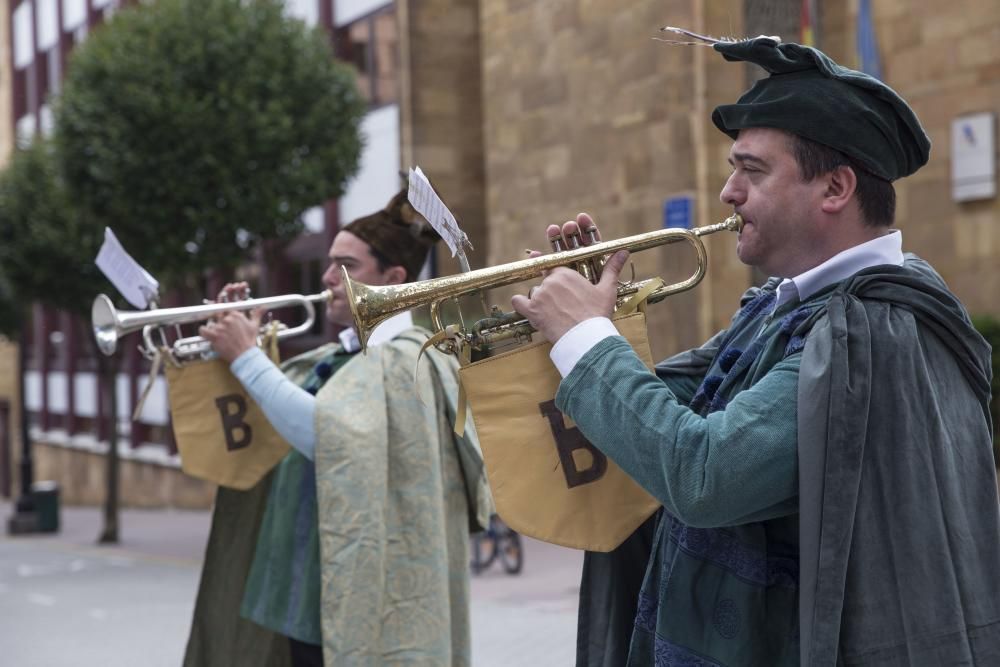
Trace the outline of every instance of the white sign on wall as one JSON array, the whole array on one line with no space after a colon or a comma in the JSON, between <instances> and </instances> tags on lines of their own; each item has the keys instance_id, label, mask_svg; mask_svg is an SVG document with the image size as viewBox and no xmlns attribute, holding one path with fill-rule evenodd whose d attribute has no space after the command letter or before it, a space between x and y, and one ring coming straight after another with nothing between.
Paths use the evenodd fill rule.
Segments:
<instances>
[{"instance_id":1,"label":"white sign on wall","mask_svg":"<svg viewBox=\"0 0 1000 667\"><path fill-rule=\"evenodd\" d=\"M952 155L951 170L953 199L958 202L988 199L996 197L996 146L995 137L996 115L990 111L956 117L952 122L951 141Z\"/></svg>"}]
</instances>

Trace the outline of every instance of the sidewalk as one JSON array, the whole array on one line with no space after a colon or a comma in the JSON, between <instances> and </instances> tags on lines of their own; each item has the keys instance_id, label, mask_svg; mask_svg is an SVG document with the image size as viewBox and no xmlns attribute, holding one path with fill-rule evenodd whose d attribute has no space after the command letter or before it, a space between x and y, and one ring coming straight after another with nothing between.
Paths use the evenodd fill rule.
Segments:
<instances>
[{"instance_id":1,"label":"sidewalk","mask_svg":"<svg viewBox=\"0 0 1000 667\"><path fill-rule=\"evenodd\" d=\"M61 554L118 563L126 559L152 566L152 572L163 573L157 566L165 566L178 577L171 584L171 594L185 603L171 601L170 618L159 621L160 641L170 647L161 653L165 665L174 664L183 651L211 517L209 511L155 510L123 509L120 513L120 545L97 545L96 540L103 526L100 507L61 507L60 533L10 537L4 532L0 537L0 616L8 630L0 630L0 637L30 622L29 632L52 637L77 632L78 619L44 596L21 596L17 585L32 566L24 561L28 553ZM473 651L475 667L508 667L512 665L570 666L574 664L577 599L583 553L524 538L525 564L521 575L506 575L498 564L471 578ZM80 647L79 658L88 650L117 658L100 664L150 664L148 650L123 636L120 644ZM5 524L14 509L9 501L0 501L0 514ZM101 598L106 592L95 588L92 593L80 592L81 597ZM137 586L119 569L121 587ZM21 609L44 612L47 616L23 616ZM93 663L68 661L66 665L85 665ZM52 605L39 610L36 605ZM52 619L44 623L37 618Z\"/></svg>"},{"instance_id":2,"label":"sidewalk","mask_svg":"<svg viewBox=\"0 0 1000 667\"><path fill-rule=\"evenodd\" d=\"M30 539L77 547L98 548L109 553L151 557L176 561L181 564L201 566L211 522L211 511L122 509L119 514L119 545L98 545L97 540L103 527L102 508L96 507L62 506L60 510L60 529L59 533L9 537L14 540ZM0 499L0 516L3 522L3 534L0 539L6 538L6 521L14 511L13 503Z\"/></svg>"}]
</instances>

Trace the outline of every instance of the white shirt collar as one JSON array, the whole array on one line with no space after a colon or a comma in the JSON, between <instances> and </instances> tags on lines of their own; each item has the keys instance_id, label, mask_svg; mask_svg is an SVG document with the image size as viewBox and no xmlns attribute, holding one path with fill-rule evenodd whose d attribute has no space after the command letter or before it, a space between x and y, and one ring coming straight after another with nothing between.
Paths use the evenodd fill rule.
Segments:
<instances>
[{"instance_id":1,"label":"white shirt collar","mask_svg":"<svg viewBox=\"0 0 1000 667\"><path fill-rule=\"evenodd\" d=\"M783 280L776 289L776 308L796 297L803 301L824 288L847 278L861 270L875 266L889 264L899 266L904 263L901 234L900 230L893 230L889 233L841 252L819 265L793 278Z\"/></svg>"},{"instance_id":2,"label":"white shirt collar","mask_svg":"<svg viewBox=\"0 0 1000 667\"><path fill-rule=\"evenodd\" d=\"M412 314L407 311L390 318L378 325L369 337L368 346L379 345L390 340L403 331L413 326ZM347 352L358 352L361 348L360 340L354 327L351 327L340 332L338 336L342 345Z\"/></svg>"}]
</instances>

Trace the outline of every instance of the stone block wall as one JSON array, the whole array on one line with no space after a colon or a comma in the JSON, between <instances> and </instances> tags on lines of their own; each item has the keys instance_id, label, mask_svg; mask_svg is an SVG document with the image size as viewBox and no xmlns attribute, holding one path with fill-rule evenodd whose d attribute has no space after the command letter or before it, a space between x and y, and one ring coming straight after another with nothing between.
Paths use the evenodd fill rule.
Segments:
<instances>
[{"instance_id":1,"label":"stone block wall","mask_svg":"<svg viewBox=\"0 0 1000 667\"><path fill-rule=\"evenodd\" d=\"M488 243L484 202L484 170L480 73L480 23L478 3L465 0L396 0L400 23L401 151L403 168L419 165L427 174L476 247L468 256L474 269L484 265ZM438 249L439 274L446 275L459 270L443 242Z\"/></svg>"},{"instance_id":2,"label":"stone block wall","mask_svg":"<svg viewBox=\"0 0 1000 667\"><path fill-rule=\"evenodd\" d=\"M149 508L209 509L214 501L216 486L189 476L174 466L133 459L121 458L120 464L120 507ZM34 476L36 480L53 480L59 484L61 503L68 505L103 505L106 497L106 473L107 461L105 453L69 446L63 443L55 444L36 440L33 445Z\"/></svg>"},{"instance_id":3,"label":"stone block wall","mask_svg":"<svg viewBox=\"0 0 1000 667\"><path fill-rule=\"evenodd\" d=\"M742 87L742 69L723 66L709 49L671 45L658 40L660 27L669 23L697 30L729 32L733 27L733 7L720 3L650 0L622 3L611 0L554 0L543 3L508 0L482 1L484 119L491 264L519 259L526 247L543 248L544 226L572 218L579 211L591 212L606 238L619 238L662 228L664 199L673 195L694 194L697 225L719 221L729 213L717 200L729 141L710 124L709 111L715 99L731 99ZM726 322L750 274L732 258L735 238L709 239L711 281L687 293L649 310L654 358L696 343ZM688 276L694 268L693 252L674 245L633 255L637 278L659 275L672 282ZM509 289L495 300L509 307Z\"/></svg>"}]
</instances>

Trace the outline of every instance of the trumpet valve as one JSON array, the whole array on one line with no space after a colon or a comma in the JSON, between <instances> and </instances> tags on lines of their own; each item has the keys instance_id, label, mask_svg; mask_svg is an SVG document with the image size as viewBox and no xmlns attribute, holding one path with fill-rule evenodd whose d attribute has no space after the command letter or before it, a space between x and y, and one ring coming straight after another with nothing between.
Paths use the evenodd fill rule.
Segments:
<instances>
[{"instance_id":1,"label":"trumpet valve","mask_svg":"<svg viewBox=\"0 0 1000 667\"><path fill-rule=\"evenodd\" d=\"M550 235L548 240L553 252L561 252L565 250L562 237L561 232L558 232Z\"/></svg>"}]
</instances>

